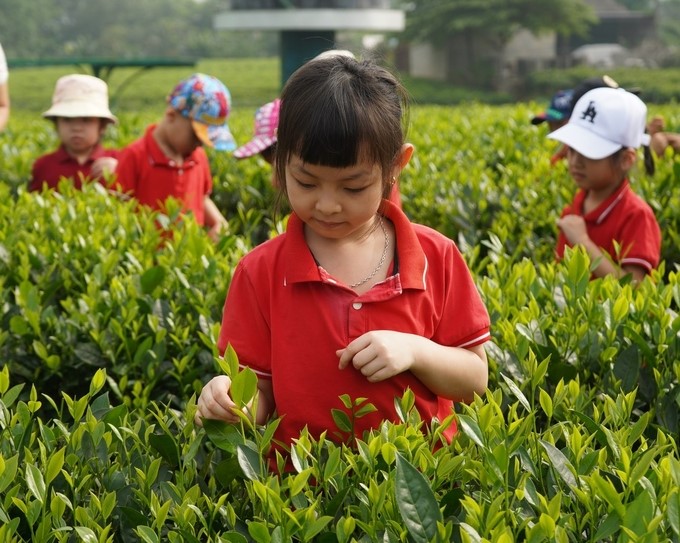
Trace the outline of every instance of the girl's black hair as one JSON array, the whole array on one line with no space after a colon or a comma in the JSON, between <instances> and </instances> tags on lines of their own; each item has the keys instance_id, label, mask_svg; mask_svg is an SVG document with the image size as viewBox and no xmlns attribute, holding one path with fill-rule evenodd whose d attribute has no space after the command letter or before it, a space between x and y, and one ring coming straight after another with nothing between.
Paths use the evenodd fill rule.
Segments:
<instances>
[{"instance_id":1,"label":"girl's black hair","mask_svg":"<svg viewBox=\"0 0 680 543\"><path fill-rule=\"evenodd\" d=\"M408 97L402 85L388 70L371 61L359 61L350 57L338 55L309 61L295 72L286 83L281 94L281 107L278 127L275 169L279 183L284 192L286 188L285 169L292 155L297 155L306 163L340 168L353 166L362 160L368 160L380 164L383 178L383 196L388 197L392 185L391 178L393 166L405 141L408 121Z\"/></svg>"}]
</instances>

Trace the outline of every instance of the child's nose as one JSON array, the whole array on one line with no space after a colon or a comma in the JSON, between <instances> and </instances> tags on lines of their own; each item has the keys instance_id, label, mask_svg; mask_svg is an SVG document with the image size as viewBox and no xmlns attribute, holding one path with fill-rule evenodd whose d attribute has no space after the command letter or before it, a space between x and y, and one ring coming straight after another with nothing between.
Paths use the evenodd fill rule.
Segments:
<instances>
[{"instance_id":1,"label":"child's nose","mask_svg":"<svg viewBox=\"0 0 680 543\"><path fill-rule=\"evenodd\" d=\"M322 190L317 200L316 205L316 209L325 214L330 214L336 212L340 210L340 206L332 191Z\"/></svg>"}]
</instances>

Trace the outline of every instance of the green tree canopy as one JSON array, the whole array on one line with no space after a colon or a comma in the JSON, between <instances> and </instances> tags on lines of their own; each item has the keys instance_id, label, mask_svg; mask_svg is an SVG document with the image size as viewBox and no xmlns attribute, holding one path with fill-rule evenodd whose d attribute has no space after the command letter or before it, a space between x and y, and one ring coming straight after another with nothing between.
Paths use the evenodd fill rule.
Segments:
<instances>
[{"instance_id":1,"label":"green tree canopy","mask_svg":"<svg viewBox=\"0 0 680 543\"><path fill-rule=\"evenodd\" d=\"M0 0L0 41L9 58L81 56L145 57L194 57L259 56L275 54L277 49L277 35L220 31L213 29L213 21L216 14L226 9L222 0Z\"/></svg>"},{"instance_id":2,"label":"green tree canopy","mask_svg":"<svg viewBox=\"0 0 680 543\"><path fill-rule=\"evenodd\" d=\"M561 34L583 34L596 19L594 11L582 0L416 0L409 3L410 9L407 16L406 38L418 41L442 42L452 35L464 32L475 32L502 44L506 43L518 29L523 28L538 33L545 31L555 31Z\"/></svg>"}]
</instances>

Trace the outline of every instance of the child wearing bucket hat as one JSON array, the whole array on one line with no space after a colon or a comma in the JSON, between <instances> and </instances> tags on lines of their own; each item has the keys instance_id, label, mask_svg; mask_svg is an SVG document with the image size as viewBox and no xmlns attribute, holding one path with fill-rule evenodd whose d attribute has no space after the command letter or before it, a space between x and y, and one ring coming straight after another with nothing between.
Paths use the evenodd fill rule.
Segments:
<instances>
[{"instance_id":1,"label":"child wearing bucket hat","mask_svg":"<svg viewBox=\"0 0 680 543\"><path fill-rule=\"evenodd\" d=\"M637 282L659 264L661 239L660 229L652 208L631 190L628 174L637 161L637 148L649 144L649 135L645 133L647 106L634 94L619 88L601 87L585 92L575 105L568 123L547 136L568 146L567 157L569 171L579 190L571 204L565 207L558 222L559 234L556 253L559 260L563 257L566 246L584 246L594 265L593 275L598 278L611 273L619 277L630 274Z\"/></svg>"},{"instance_id":2,"label":"child wearing bucket hat","mask_svg":"<svg viewBox=\"0 0 680 543\"><path fill-rule=\"evenodd\" d=\"M231 105L231 97L227 88L218 78L200 73L196 73L178 83L167 99L167 106L160 121L147 127L144 136L128 145L122 152L117 170L117 189L135 198L140 204L161 211L165 210L165 201L171 197L181 201L185 213L191 213L199 224L208 228L209 235L216 240L227 226L226 220L210 197L213 184L208 157L203 147L208 147L220 151L232 151L236 146L227 123Z\"/></svg>"},{"instance_id":3,"label":"child wearing bucket hat","mask_svg":"<svg viewBox=\"0 0 680 543\"><path fill-rule=\"evenodd\" d=\"M51 107L43 113L43 117L51 120L54 124L60 143L56 151L40 156L33 164L29 190L36 191L44 187L56 189L61 178L71 179L78 190L87 180L99 180L107 173L111 173L116 169L119 153L118 149L106 149L101 144L101 140L109 124L117 123L117 119L111 112L109 108L107 84L99 78L83 74L69 74L58 79L54 90Z\"/></svg>"}]
</instances>

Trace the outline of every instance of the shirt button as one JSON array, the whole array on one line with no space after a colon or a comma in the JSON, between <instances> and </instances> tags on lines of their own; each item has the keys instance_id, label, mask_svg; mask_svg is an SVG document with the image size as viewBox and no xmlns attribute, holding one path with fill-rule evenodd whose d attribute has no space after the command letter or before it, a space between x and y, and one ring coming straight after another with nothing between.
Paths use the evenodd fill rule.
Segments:
<instances>
[{"instance_id":1,"label":"shirt button","mask_svg":"<svg viewBox=\"0 0 680 543\"><path fill-rule=\"evenodd\" d=\"M168 162L169 166L174 167L175 165L175 161L171 160Z\"/></svg>"},{"instance_id":2,"label":"shirt button","mask_svg":"<svg viewBox=\"0 0 680 543\"><path fill-rule=\"evenodd\" d=\"M354 302L352 306L355 310L358 310L362 308L362 303L358 302Z\"/></svg>"}]
</instances>

